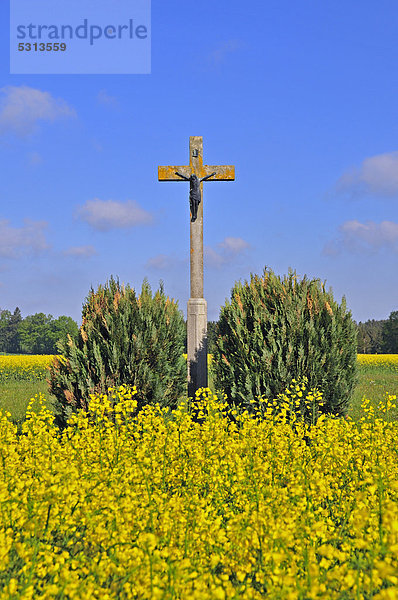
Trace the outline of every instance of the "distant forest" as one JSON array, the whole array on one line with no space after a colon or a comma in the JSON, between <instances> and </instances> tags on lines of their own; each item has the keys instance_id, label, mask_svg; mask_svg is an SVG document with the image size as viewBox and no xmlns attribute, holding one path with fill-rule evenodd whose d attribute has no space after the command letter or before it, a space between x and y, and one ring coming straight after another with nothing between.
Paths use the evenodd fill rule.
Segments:
<instances>
[{"instance_id":1,"label":"distant forest","mask_svg":"<svg viewBox=\"0 0 398 600\"><path fill-rule=\"evenodd\" d=\"M369 320L364 323L360 322L357 324L358 332L357 340L358 342L358 353L367 354L374 354L385 353L398 354L398 311L393 311L387 320Z\"/></svg>"},{"instance_id":2,"label":"distant forest","mask_svg":"<svg viewBox=\"0 0 398 600\"><path fill-rule=\"evenodd\" d=\"M17 307L12 314L9 310L0 310L0 352L8 354L57 354L57 342L61 339L66 338L68 334L72 337L77 337L78 331L78 324L70 317L64 316L54 319L52 315L46 315L43 313L38 313L22 318L20 309Z\"/></svg>"},{"instance_id":3,"label":"distant forest","mask_svg":"<svg viewBox=\"0 0 398 600\"><path fill-rule=\"evenodd\" d=\"M8 354L57 354L57 343L60 339L64 339L69 335L73 338L77 337L79 329L77 324L71 317L61 316L56 319L51 315L39 313L22 318L20 310L17 306L13 313L8 310L0 310L0 352ZM387 320L372 320L356 323L357 329L357 353L362 354L398 354L398 311L393 311ZM208 321L208 352L212 355L214 348L216 321Z\"/></svg>"}]
</instances>

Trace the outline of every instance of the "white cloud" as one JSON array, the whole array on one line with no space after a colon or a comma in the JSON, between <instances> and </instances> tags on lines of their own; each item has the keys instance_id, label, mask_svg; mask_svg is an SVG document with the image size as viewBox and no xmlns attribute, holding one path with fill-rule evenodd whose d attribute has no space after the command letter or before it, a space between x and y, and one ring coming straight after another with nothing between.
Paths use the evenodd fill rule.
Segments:
<instances>
[{"instance_id":1,"label":"white cloud","mask_svg":"<svg viewBox=\"0 0 398 600\"><path fill-rule=\"evenodd\" d=\"M221 254L209 246L204 246L204 262L206 267L220 268L224 264L227 262L226 257Z\"/></svg>"},{"instance_id":2,"label":"white cloud","mask_svg":"<svg viewBox=\"0 0 398 600\"><path fill-rule=\"evenodd\" d=\"M218 65L224 61L228 55L234 52L240 48L242 44L239 40L235 39L231 39L223 42L218 45L214 50L209 53L209 59L213 64Z\"/></svg>"},{"instance_id":3,"label":"white cloud","mask_svg":"<svg viewBox=\"0 0 398 600\"><path fill-rule=\"evenodd\" d=\"M43 159L41 155L37 152L31 152L30 154L29 152L28 159L29 165L33 166L37 166L43 162Z\"/></svg>"},{"instance_id":4,"label":"white cloud","mask_svg":"<svg viewBox=\"0 0 398 600\"><path fill-rule=\"evenodd\" d=\"M207 246L204 249L204 259L208 267L218 268L225 264L230 263L234 260L236 256L243 253L246 248L250 248L250 244L241 238L233 237L226 237L222 242L218 244L219 251Z\"/></svg>"},{"instance_id":5,"label":"white cloud","mask_svg":"<svg viewBox=\"0 0 398 600\"><path fill-rule=\"evenodd\" d=\"M119 103L116 97L111 95L106 92L106 90L100 90L97 96L97 99L99 103L107 106L117 107Z\"/></svg>"},{"instance_id":6,"label":"white cloud","mask_svg":"<svg viewBox=\"0 0 398 600\"><path fill-rule=\"evenodd\" d=\"M93 139L92 142L91 141L93 147L96 152L102 152L104 148L100 141L96 140L98 139Z\"/></svg>"},{"instance_id":7,"label":"white cloud","mask_svg":"<svg viewBox=\"0 0 398 600\"><path fill-rule=\"evenodd\" d=\"M222 242L217 245L218 250L208 246L204 246L204 262L206 267L215 268L217 269L226 264L232 262L237 255L242 253L245 249L251 246L241 238L230 237L226 237ZM160 254L147 261L145 267L156 270L169 270L190 262L189 256L185 259L175 258L165 254Z\"/></svg>"},{"instance_id":8,"label":"white cloud","mask_svg":"<svg viewBox=\"0 0 398 600\"><path fill-rule=\"evenodd\" d=\"M108 231L112 229L129 228L134 226L150 224L153 220L152 215L148 212L140 207L137 202L130 200L124 203L112 200L101 200L97 199L89 200L77 210L77 216L82 220L86 222L94 228L100 231Z\"/></svg>"},{"instance_id":9,"label":"white cloud","mask_svg":"<svg viewBox=\"0 0 398 600\"><path fill-rule=\"evenodd\" d=\"M398 224L390 221L384 221L377 223L370 221L361 224L358 220L345 221L339 228L340 234L336 241L331 241L326 244L323 250L323 254L333 256L345 251L356 253L374 253L383 248L398 252Z\"/></svg>"},{"instance_id":10,"label":"white cloud","mask_svg":"<svg viewBox=\"0 0 398 600\"><path fill-rule=\"evenodd\" d=\"M14 133L20 136L25 136L34 132L39 121L48 121L52 122L59 118L70 117L74 117L77 113L62 99L55 99L50 93L46 92L26 86L7 86L0 89L1 96L0 101L0 134L9 132Z\"/></svg>"},{"instance_id":11,"label":"white cloud","mask_svg":"<svg viewBox=\"0 0 398 600\"><path fill-rule=\"evenodd\" d=\"M63 252L65 255L83 258L87 258L97 254L97 253L96 249L92 246L90 245L86 245L88 246L81 246L71 247Z\"/></svg>"},{"instance_id":12,"label":"white cloud","mask_svg":"<svg viewBox=\"0 0 398 600\"><path fill-rule=\"evenodd\" d=\"M175 266L177 262L176 260L169 256L164 254L161 254L149 259L144 267L155 270L169 270Z\"/></svg>"},{"instance_id":13,"label":"white cloud","mask_svg":"<svg viewBox=\"0 0 398 600\"><path fill-rule=\"evenodd\" d=\"M364 160L359 168L354 168L342 175L338 181L336 187L338 192L350 192L354 195L368 194L386 196L394 196L398 195L398 151L382 154L367 158Z\"/></svg>"},{"instance_id":14,"label":"white cloud","mask_svg":"<svg viewBox=\"0 0 398 600\"><path fill-rule=\"evenodd\" d=\"M228 252L233 254L237 254L241 252L246 248L250 248L250 244L241 238L230 237L226 237L223 242L220 243L219 246L224 249Z\"/></svg>"},{"instance_id":15,"label":"white cloud","mask_svg":"<svg viewBox=\"0 0 398 600\"><path fill-rule=\"evenodd\" d=\"M0 256L4 258L18 258L23 255L36 254L48 248L43 230L47 227L47 223L43 221L36 222L25 218L23 227L17 228L10 226L8 220L0 220Z\"/></svg>"}]
</instances>

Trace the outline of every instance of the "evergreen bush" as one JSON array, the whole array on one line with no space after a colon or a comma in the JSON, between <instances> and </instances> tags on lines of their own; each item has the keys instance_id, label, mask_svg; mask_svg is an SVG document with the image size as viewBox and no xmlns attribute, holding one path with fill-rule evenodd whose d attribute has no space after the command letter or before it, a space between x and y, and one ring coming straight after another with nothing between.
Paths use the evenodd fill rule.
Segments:
<instances>
[{"instance_id":1,"label":"evergreen bush","mask_svg":"<svg viewBox=\"0 0 398 600\"><path fill-rule=\"evenodd\" d=\"M187 368L183 354L185 334L185 325L183 315L178 309L178 303L165 297L162 282L159 290L152 298L151 288L145 278L140 296L136 297L135 291L128 286L122 286L112 276L110 282L94 291L92 287L83 307L81 328L75 341L71 337L58 343L59 355L50 369L49 390L56 398L56 423L62 428L71 414L79 409L87 410L91 394L106 393L109 387L116 387L121 385L136 386L137 390L136 398L138 410L148 403L176 409L179 397L185 392L187 381Z\"/></svg>"},{"instance_id":2,"label":"evergreen bush","mask_svg":"<svg viewBox=\"0 0 398 600\"><path fill-rule=\"evenodd\" d=\"M346 416L352 394L357 381L357 351L356 328L350 312L346 310L346 301L344 296L340 306L334 301L331 290L325 292L325 286L318 279L297 281L297 275L289 268L289 275L282 280L269 269L264 268L263 278L252 274L250 283L237 282L231 292L231 302L222 307L217 325L213 362L214 384L216 389L226 394L226 402L249 412L259 409L259 398L277 398L294 379L299 380L306 378L307 390L317 389L322 392L324 404L319 412L341 416Z\"/></svg>"}]
</instances>

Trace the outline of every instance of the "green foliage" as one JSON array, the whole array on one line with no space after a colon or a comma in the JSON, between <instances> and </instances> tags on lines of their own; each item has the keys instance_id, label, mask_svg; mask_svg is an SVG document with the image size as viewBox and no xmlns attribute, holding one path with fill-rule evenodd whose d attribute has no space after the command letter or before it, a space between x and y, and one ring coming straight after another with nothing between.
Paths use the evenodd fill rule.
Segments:
<instances>
[{"instance_id":1,"label":"green foliage","mask_svg":"<svg viewBox=\"0 0 398 600\"><path fill-rule=\"evenodd\" d=\"M43 313L37 313L34 315L30 315L21 321L18 328L20 348L23 354L57 354L57 344L61 339L66 340L68 335L76 337L78 333L78 327L75 321L70 317L64 316L54 319L52 315L46 315Z\"/></svg>"},{"instance_id":2,"label":"green foliage","mask_svg":"<svg viewBox=\"0 0 398 600\"><path fill-rule=\"evenodd\" d=\"M137 387L138 410L146 404L156 403L173 409L177 407L178 399L184 392L187 382L186 362L183 356L184 342L186 333L183 315L178 309L178 303L165 297L162 284L153 298L147 279L143 282L141 294L138 298L129 286L123 287L111 277L110 282L94 291L92 287L83 307L81 327L77 339L59 344L60 358L56 359L50 373L49 390L57 399L56 411L58 426L64 426L69 415L79 409L88 410L89 394L106 392L108 388L124 384Z\"/></svg>"},{"instance_id":3,"label":"green foliage","mask_svg":"<svg viewBox=\"0 0 398 600\"><path fill-rule=\"evenodd\" d=\"M357 326L357 339L358 343L357 352L360 354L393 354L398 353L398 311L392 311L388 319L380 320L369 320L363 323L359 322Z\"/></svg>"},{"instance_id":4,"label":"green foliage","mask_svg":"<svg viewBox=\"0 0 398 600\"><path fill-rule=\"evenodd\" d=\"M386 322L385 320L380 320L378 321L373 319L365 322L366 323L359 322L357 326L357 343L358 341L357 352L360 354L378 354L383 352L383 327Z\"/></svg>"},{"instance_id":5,"label":"green foliage","mask_svg":"<svg viewBox=\"0 0 398 600\"><path fill-rule=\"evenodd\" d=\"M383 323L382 336L382 352L387 353L398 354L398 311L393 311L390 315L388 320Z\"/></svg>"},{"instance_id":6,"label":"green foliage","mask_svg":"<svg viewBox=\"0 0 398 600\"><path fill-rule=\"evenodd\" d=\"M5 353L8 351L8 327L11 317L11 313L8 309L0 310L0 350Z\"/></svg>"},{"instance_id":7,"label":"green foliage","mask_svg":"<svg viewBox=\"0 0 398 600\"><path fill-rule=\"evenodd\" d=\"M73 337L76 337L78 333L78 327L76 322L70 317L64 316L54 319L52 315L46 315L43 313L37 313L34 315L30 315L22 319L20 310L17 306L13 314L8 310L0 310L0 351L9 354L23 353L24 354L41 354L45 355L57 353L57 344L60 339L66 339L68 334Z\"/></svg>"},{"instance_id":8,"label":"green foliage","mask_svg":"<svg viewBox=\"0 0 398 600\"><path fill-rule=\"evenodd\" d=\"M251 275L250 283L236 283L231 292L231 302L222 307L214 347L214 359L213 366L215 387L226 394L228 403L251 411L259 405L259 397L276 398L292 381L307 378L307 390L318 389L324 394L322 412L342 416L346 415L357 378L357 350L356 327L346 306L344 296L340 307L334 300L331 291L326 292L323 284L318 280L309 281L305 275L302 281L297 281L296 273L289 270L289 275L282 280L266 267L262 278Z\"/></svg>"},{"instance_id":9,"label":"green foliage","mask_svg":"<svg viewBox=\"0 0 398 600\"><path fill-rule=\"evenodd\" d=\"M8 310L0 310L0 351L8 353L16 353L20 352L19 333L19 326L22 320L20 308L16 307L13 314Z\"/></svg>"},{"instance_id":10,"label":"green foliage","mask_svg":"<svg viewBox=\"0 0 398 600\"><path fill-rule=\"evenodd\" d=\"M207 324L207 344L208 352L209 354L213 354L215 341L217 336L217 322L213 321L209 321Z\"/></svg>"},{"instance_id":11,"label":"green foliage","mask_svg":"<svg viewBox=\"0 0 398 600\"><path fill-rule=\"evenodd\" d=\"M79 329L77 323L70 317L63 315L52 321L50 325L51 327L51 336L53 344L53 351L49 354L55 354L58 350L58 344L59 342L68 338L68 335L75 339L78 335Z\"/></svg>"}]
</instances>

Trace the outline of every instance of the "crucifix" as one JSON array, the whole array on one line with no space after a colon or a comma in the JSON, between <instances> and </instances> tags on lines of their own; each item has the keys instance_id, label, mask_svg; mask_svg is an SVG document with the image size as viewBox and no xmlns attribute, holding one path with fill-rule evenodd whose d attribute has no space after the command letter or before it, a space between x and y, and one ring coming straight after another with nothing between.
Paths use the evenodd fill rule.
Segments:
<instances>
[{"instance_id":1,"label":"crucifix","mask_svg":"<svg viewBox=\"0 0 398 600\"><path fill-rule=\"evenodd\" d=\"M190 136L190 158L188 166L158 166L158 181L190 181L190 187L190 291L187 310L187 340L188 398L195 398L195 392L200 388L208 386L207 362L207 303L203 296L203 181L231 181L235 179L235 166L211 166L203 164L203 138L198 136Z\"/></svg>"}]
</instances>

